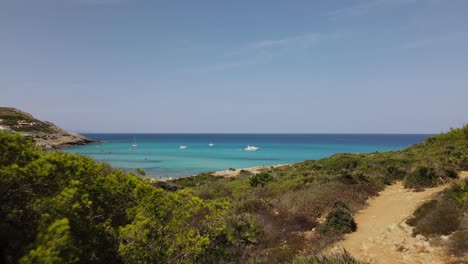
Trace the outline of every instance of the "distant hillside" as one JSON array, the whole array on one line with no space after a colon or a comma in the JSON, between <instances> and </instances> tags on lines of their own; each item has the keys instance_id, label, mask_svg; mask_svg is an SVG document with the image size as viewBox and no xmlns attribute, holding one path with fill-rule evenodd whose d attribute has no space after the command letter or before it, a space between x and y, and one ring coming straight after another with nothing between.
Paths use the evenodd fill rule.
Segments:
<instances>
[{"instance_id":1,"label":"distant hillside","mask_svg":"<svg viewBox=\"0 0 468 264\"><path fill-rule=\"evenodd\" d=\"M42 146L46 148L61 148L72 145L81 145L93 142L92 140L78 134L69 132L62 129L50 122L38 120L28 113L14 108L6 107L0 107L0 130L16 132L20 133L24 136L33 140L38 146Z\"/></svg>"}]
</instances>

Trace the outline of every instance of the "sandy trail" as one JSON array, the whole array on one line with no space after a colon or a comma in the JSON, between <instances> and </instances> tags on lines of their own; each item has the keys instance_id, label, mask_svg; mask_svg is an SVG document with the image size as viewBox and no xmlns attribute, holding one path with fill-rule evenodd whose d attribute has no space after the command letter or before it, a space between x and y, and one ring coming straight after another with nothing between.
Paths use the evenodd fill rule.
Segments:
<instances>
[{"instance_id":1,"label":"sandy trail","mask_svg":"<svg viewBox=\"0 0 468 264\"><path fill-rule=\"evenodd\" d=\"M386 188L379 196L369 201L368 207L357 213L355 217L358 227L357 231L346 236L335 248L343 248L350 252L356 258L374 263L443 263L444 255L440 248L432 247L423 236L411 237L412 228L405 224L405 220L410 217L416 208L422 203L430 199L436 193L441 191L450 185L448 184L426 190L422 192L415 192L404 188L401 182L400 182ZM468 172L461 172L460 177L468 177Z\"/></svg>"}]
</instances>

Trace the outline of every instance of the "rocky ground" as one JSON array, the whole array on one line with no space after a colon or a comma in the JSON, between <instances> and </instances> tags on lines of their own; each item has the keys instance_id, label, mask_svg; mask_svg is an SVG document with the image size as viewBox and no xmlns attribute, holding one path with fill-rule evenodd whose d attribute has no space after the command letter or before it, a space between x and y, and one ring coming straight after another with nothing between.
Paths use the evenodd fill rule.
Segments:
<instances>
[{"instance_id":1,"label":"rocky ground","mask_svg":"<svg viewBox=\"0 0 468 264\"><path fill-rule=\"evenodd\" d=\"M26 137L31 139L39 146L49 149L63 148L74 145L82 145L91 143L95 141L78 134L66 131L50 122L38 120L28 113L18 109L9 107L0 107L0 129L6 131L19 133ZM26 123L20 126L19 123Z\"/></svg>"},{"instance_id":2,"label":"rocky ground","mask_svg":"<svg viewBox=\"0 0 468 264\"><path fill-rule=\"evenodd\" d=\"M63 148L75 145L83 145L88 144L93 142L93 141L81 135L69 132L63 133L58 132L56 133L29 132L28 132L20 133L24 136L32 139L38 146L42 146L47 149L54 149Z\"/></svg>"}]
</instances>

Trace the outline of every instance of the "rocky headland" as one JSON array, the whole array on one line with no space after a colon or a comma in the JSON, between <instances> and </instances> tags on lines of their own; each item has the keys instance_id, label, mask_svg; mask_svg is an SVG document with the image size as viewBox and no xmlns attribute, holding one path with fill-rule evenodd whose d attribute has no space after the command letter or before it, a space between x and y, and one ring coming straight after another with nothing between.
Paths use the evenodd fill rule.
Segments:
<instances>
[{"instance_id":1,"label":"rocky headland","mask_svg":"<svg viewBox=\"0 0 468 264\"><path fill-rule=\"evenodd\" d=\"M82 145L92 143L94 141L81 135L66 131L48 121L42 121L35 118L30 114L15 108L7 107L0 107L0 130L19 133L35 142L37 146L41 146L47 149L54 149L63 148L75 145Z\"/></svg>"}]
</instances>

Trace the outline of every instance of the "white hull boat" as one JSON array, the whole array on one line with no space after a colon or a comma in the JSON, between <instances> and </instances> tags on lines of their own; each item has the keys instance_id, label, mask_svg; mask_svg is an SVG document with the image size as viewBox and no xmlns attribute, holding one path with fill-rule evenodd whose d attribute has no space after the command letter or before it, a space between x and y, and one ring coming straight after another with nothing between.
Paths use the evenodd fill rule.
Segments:
<instances>
[{"instance_id":1,"label":"white hull boat","mask_svg":"<svg viewBox=\"0 0 468 264\"><path fill-rule=\"evenodd\" d=\"M253 146L249 145L243 150L248 151L256 151L260 148L258 147Z\"/></svg>"}]
</instances>

